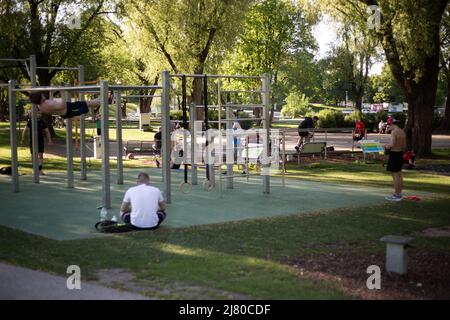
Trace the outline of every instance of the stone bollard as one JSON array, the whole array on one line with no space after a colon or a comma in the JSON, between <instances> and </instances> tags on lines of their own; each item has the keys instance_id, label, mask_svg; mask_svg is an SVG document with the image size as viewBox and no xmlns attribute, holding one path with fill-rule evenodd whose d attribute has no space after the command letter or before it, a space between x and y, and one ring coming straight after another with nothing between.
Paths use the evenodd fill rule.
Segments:
<instances>
[{"instance_id":1,"label":"stone bollard","mask_svg":"<svg viewBox=\"0 0 450 320\"><path fill-rule=\"evenodd\" d=\"M395 273L403 275L407 273L407 252L408 244L414 239L410 237L389 235L379 239L387 244L386 251L386 271Z\"/></svg>"}]
</instances>

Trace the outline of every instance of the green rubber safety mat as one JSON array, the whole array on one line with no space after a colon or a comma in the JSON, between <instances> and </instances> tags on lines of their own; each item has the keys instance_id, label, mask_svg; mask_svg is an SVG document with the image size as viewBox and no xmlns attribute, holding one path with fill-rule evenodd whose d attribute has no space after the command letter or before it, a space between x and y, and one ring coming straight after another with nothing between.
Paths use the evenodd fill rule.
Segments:
<instances>
[{"instance_id":1,"label":"green rubber safety mat","mask_svg":"<svg viewBox=\"0 0 450 320\"><path fill-rule=\"evenodd\" d=\"M280 177L271 177L271 194L263 194L262 176L240 177L234 178L234 189L227 189L224 179L221 188L218 183L212 191L204 191L201 184L205 172L199 172L199 185L193 186L192 193L184 194L179 191L179 185L183 178L183 170L172 170L172 201L167 210L167 218L162 225L166 227L182 227L275 216L301 213L326 209L365 205L384 202L384 197L391 192L390 188L383 189L358 185L343 185L305 181L298 179L287 179L284 187ZM97 207L101 205L101 171L89 171L87 181L78 180L79 173L75 175L75 188L67 189L65 172L51 172L41 178L40 184L33 184L31 175L20 176L20 193L13 193L10 178L6 176L0 176L0 224L6 226L50 238L60 240L76 239L99 235L93 226L99 219L99 211ZM114 215L118 218L118 212L126 189L134 185L139 172L144 171L149 174L153 185L162 188L161 170L154 168L149 169L124 169L124 185L117 185L115 172L111 172L111 191L112 207L109 211L109 219Z\"/></svg>"}]
</instances>

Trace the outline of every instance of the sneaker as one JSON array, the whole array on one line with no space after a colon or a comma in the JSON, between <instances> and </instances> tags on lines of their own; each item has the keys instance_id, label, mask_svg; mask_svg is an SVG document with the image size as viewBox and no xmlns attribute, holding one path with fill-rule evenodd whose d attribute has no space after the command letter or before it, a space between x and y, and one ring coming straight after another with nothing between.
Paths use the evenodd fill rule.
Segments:
<instances>
[{"instance_id":1,"label":"sneaker","mask_svg":"<svg viewBox=\"0 0 450 320\"><path fill-rule=\"evenodd\" d=\"M40 175L45 176L46 175L45 172L44 173L41 169L40 174Z\"/></svg>"},{"instance_id":2,"label":"sneaker","mask_svg":"<svg viewBox=\"0 0 450 320\"><path fill-rule=\"evenodd\" d=\"M389 201L397 202L402 200L402 196L400 195L391 195L393 196L388 196L384 198Z\"/></svg>"},{"instance_id":3,"label":"sneaker","mask_svg":"<svg viewBox=\"0 0 450 320\"><path fill-rule=\"evenodd\" d=\"M300 151L300 147L301 146L297 145L296 144L295 149L298 153Z\"/></svg>"}]
</instances>

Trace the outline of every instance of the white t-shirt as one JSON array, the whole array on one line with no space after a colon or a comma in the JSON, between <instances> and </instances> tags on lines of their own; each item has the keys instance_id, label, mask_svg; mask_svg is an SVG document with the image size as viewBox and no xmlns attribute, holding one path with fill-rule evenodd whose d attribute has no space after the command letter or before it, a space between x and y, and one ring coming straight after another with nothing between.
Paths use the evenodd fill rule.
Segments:
<instances>
[{"instance_id":1,"label":"white t-shirt","mask_svg":"<svg viewBox=\"0 0 450 320\"><path fill-rule=\"evenodd\" d=\"M164 201L161 191L155 187L143 184L127 189L123 201L131 204L130 222L133 225L140 228L148 228L155 227L158 223L158 219L157 212L159 208L159 202Z\"/></svg>"}]
</instances>

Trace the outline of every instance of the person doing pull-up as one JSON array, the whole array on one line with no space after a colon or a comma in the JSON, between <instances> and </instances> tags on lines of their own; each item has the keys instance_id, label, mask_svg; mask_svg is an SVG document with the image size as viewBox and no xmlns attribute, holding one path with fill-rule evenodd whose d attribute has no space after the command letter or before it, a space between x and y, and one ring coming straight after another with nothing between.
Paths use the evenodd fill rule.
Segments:
<instances>
[{"instance_id":1,"label":"person doing pull-up","mask_svg":"<svg viewBox=\"0 0 450 320\"><path fill-rule=\"evenodd\" d=\"M100 100L81 101L73 102L66 101L64 98L58 99L49 99L45 96L44 92L31 92L29 95L30 102L39 106L40 111L44 114L54 115L58 115L64 118L71 118L85 114L89 112L89 108L94 109L100 107ZM108 103L111 104L113 97L112 93L109 93L108 99Z\"/></svg>"}]
</instances>

